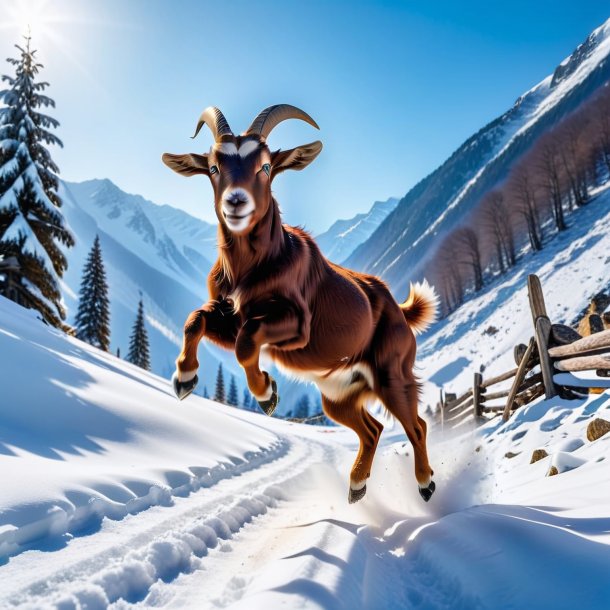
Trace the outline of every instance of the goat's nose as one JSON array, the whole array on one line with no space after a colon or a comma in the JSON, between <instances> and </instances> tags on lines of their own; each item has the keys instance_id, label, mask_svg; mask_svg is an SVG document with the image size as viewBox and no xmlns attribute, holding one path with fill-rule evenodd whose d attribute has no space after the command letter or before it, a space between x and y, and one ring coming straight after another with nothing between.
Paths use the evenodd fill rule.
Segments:
<instances>
[{"instance_id":1,"label":"goat's nose","mask_svg":"<svg viewBox=\"0 0 610 610\"><path fill-rule=\"evenodd\" d=\"M247 203L247 199L246 194L239 192L229 194L226 198L225 201L236 208L242 206Z\"/></svg>"}]
</instances>

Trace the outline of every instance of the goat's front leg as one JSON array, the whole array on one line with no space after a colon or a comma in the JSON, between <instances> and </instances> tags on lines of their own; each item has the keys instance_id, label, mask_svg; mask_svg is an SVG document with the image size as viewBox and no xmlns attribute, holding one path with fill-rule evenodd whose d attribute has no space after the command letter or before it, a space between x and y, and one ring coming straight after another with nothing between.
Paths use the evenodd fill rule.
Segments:
<instances>
[{"instance_id":1,"label":"goat's front leg","mask_svg":"<svg viewBox=\"0 0 610 610\"><path fill-rule=\"evenodd\" d=\"M194 311L189 315L184 325L183 346L179 356L176 361L176 371L172 378L174 390L178 398L182 400L192 393L198 383L197 372L199 365L197 353L199 343L204 336L215 343L225 348L234 349L239 325L239 317L234 313L232 304L225 300L218 301L213 300Z\"/></svg>"},{"instance_id":2,"label":"goat's front leg","mask_svg":"<svg viewBox=\"0 0 610 610\"><path fill-rule=\"evenodd\" d=\"M276 383L270 375L259 368L260 346L267 344L287 350L302 348L309 342L310 316L288 301L274 300L269 303L260 305L253 309L238 334L235 346L235 352L238 361L245 371L249 388L263 410L267 415L271 415L279 402Z\"/></svg>"}]
</instances>

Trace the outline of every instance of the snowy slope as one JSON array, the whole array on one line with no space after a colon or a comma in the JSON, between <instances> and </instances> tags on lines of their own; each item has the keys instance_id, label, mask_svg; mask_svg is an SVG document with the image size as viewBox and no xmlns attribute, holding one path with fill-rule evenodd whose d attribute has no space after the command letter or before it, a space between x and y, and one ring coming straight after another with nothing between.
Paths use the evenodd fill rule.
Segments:
<instances>
[{"instance_id":1,"label":"snowy slope","mask_svg":"<svg viewBox=\"0 0 610 610\"><path fill-rule=\"evenodd\" d=\"M130 336L140 295L144 301L153 372L169 378L174 370L174 362L181 347L183 323L189 313L207 299L206 277L211 265L201 254L191 255L191 260L202 259L197 267L185 262L187 249L205 248L208 225L170 206L160 206L123 192L108 180L95 180L77 184L63 182L61 193L64 204L62 210L76 239L76 245L67 252L69 266L62 283L69 323L73 322L78 306L78 296L83 266L96 234L99 234L108 279L111 310L111 350L114 354L119 347L123 358L127 355ZM240 393L245 384L240 368L232 355L203 343L200 354L203 365L200 372L201 390L205 384L209 392L213 391L218 364L222 362L226 373L236 375ZM173 271L176 265L181 265L182 273ZM194 235L189 233L191 224Z\"/></svg>"},{"instance_id":2,"label":"snowy slope","mask_svg":"<svg viewBox=\"0 0 610 610\"><path fill-rule=\"evenodd\" d=\"M473 373L483 365L485 376L493 376L514 367L513 348L519 343L526 343L533 334L533 329L527 293L527 276L533 272L540 277L548 314L553 323L573 324L595 294L610 287L610 184L596 192L590 203L570 216L568 230L552 237L541 252L525 255L508 275L498 278L447 318L434 325L418 344L418 363L422 377L428 381L426 388L426 402L432 406L437 402L440 386L447 391L460 393L472 385ZM489 334L491 328L498 330Z\"/></svg>"},{"instance_id":3,"label":"snowy slope","mask_svg":"<svg viewBox=\"0 0 610 610\"><path fill-rule=\"evenodd\" d=\"M383 221L397 206L399 199L390 197L388 200L375 202L369 212L358 214L351 218L338 220L325 232L315 237L317 243L326 256L334 262L341 263L361 244L366 241Z\"/></svg>"},{"instance_id":4,"label":"snowy slope","mask_svg":"<svg viewBox=\"0 0 610 610\"><path fill-rule=\"evenodd\" d=\"M348 470L356 454L352 432L292 424L224 407L196 397L181 404L172 398L168 383L43 325L31 314L0 298L0 353L11 354L0 370L0 468L3 492L0 499L0 607L98 609L139 607L265 609L269 608L388 609L478 608L603 609L610 605L610 585L606 572L610 558L609 435L589 443L584 430L593 417L610 418L610 393L572 402L555 399L521 409L506 425L493 420L478 432L447 439L432 429L429 450L439 490L428 505L420 500L414 481L411 448L397 431L385 432L364 500L354 506L347 503ZM550 456L530 466L531 450L545 447ZM559 466L560 475L545 477L551 464Z\"/></svg>"},{"instance_id":5,"label":"snowy slope","mask_svg":"<svg viewBox=\"0 0 610 610\"><path fill-rule=\"evenodd\" d=\"M127 354L129 339L141 292L143 297L151 347L152 371L169 379L174 370L174 362L181 348L183 324L189 313L207 300L207 276L212 264L208 259L216 260L216 228L177 209L167 205L161 206L125 192L108 180L92 180L81 183L62 183L63 212L76 239L76 246L67 251L69 266L63 281L64 297L68 312L68 322L73 323L78 305L78 296L83 266L96 234L100 236L109 287L111 310L111 351L115 353L119 347L124 358ZM240 402L246 385L245 377L233 354L203 341L200 348L199 393L206 387L209 394L213 394L218 366L221 362L225 372L225 385L227 390L230 376L235 375ZM286 414L306 392L313 404L316 393L313 389L290 380L274 369L273 373L283 396L278 411Z\"/></svg>"},{"instance_id":6,"label":"snowy slope","mask_svg":"<svg viewBox=\"0 0 610 610\"><path fill-rule=\"evenodd\" d=\"M354 268L374 272L388 281L398 295L407 292L409 280L418 275L429 256L433 254L441 238L464 219L479 201L483 194L505 178L512 164L526 151L533 141L558 120L574 109L610 78L610 20L597 29L550 75L518 99L512 108L470 138L440 167L410 190L372 236L347 259L346 264Z\"/></svg>"},{"instance_id":7,"label":"snowy slope","mask_svg":"<svg viewBox=\"0 0 610 610\"><path fill-rule=\"evenodd\" d=\"M159 271L181 282L189 290L194 283L202 284L202 270L205 275L216 257L216 227L169 205L157 205L138 195L127 194L109 180L105 179L73 183L63 182L63 195L67 194L86 212L94 219L99 229L107 233L137 256Z\"/></svg>"}]
</instances>

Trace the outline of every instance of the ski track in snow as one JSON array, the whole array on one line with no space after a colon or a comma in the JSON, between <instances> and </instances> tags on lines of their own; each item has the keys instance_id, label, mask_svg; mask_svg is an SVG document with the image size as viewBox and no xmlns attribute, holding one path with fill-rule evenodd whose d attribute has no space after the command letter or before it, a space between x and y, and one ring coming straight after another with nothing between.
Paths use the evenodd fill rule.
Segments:
<instances>
[{"instance_id":1,"label":"ski track in snow","mask_svg":"<svg viewBox=\"0 0 610 610\"><path fill-rule=\"evenodd\" d=\"M119 600L134 602L143 599L157 579L172 580L179 574L199 569L205 565L205 556L213 549L221 553L229 550L229 541L246 524L277 506L286 497L282 486L299 477L311 462L323 458L329 452L319 443L294 439L282 444L290 447L281 458L272 452L268 462L226 479L183 498L176 497L172 506L157 506L118 521L107 521L98 533L81 532L64 548L53 550L52 542L46 550L53 551L56 560L49 563L47 553L24 553L14 558L3 569L3 585L0 598L12 606L37 608L94 607L104 607Z\"/></svg>"}]
</instances>

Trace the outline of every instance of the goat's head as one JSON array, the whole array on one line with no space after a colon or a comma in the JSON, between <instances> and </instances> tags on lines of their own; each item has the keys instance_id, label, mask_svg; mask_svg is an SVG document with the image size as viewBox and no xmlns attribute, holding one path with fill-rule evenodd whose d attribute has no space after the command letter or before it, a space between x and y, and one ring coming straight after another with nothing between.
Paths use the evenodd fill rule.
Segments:
<instances>
[{"instance_id":1,"label":"goat's head","mask_svg":"<svg viewBox=\"0 0 610 610\"><path fill-rule=\"evenodd\" d=\"M207 108L201 115L193 139L205 123L214 135L215 142L207 154L163 154L162 159L166 165L178 173L187 176L203 174L210 178L214 192L216 214L221 222L235 235L247 235L266 214L272 204L271 183L276 175L287 169L301 170L314 160L322 148L322 143L318 141L288 150L271 152L265 141L273 128L282 121L292 118L300 119L317 128L315 121L302 110L287 104L279 104L263 110L241 136L234 135L221 111L214 107Z\"/></svg>"}]
</instances>

